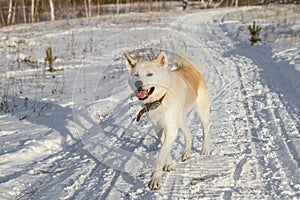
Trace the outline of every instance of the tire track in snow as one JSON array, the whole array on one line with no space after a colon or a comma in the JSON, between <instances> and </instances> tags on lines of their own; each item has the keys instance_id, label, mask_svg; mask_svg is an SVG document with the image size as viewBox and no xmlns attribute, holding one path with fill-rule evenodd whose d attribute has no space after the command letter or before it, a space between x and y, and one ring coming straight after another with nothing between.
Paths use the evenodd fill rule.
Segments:
<instances>
[{"instance_id":1,"label":"tire track in snow","mask_svg":"<svg viewBox=\"0 0 300 200\"><path fill-rule=\"evenodd\" d=\"M217 20L214 20L214 23L208 22L205 24L210 36L211 41L210 44L214 46L213 50L206 56L213 56L213 59L216 61L213 66L222 72L218 73L222 76L225 84L221 87L222 89L214 96L215 104L224 104L220 108L222 110L216 110L217 113L221 111L229 112L228 120L228 124L223 124L223 127L232 125L235 129L229 131L233 133L223 134L230 142L234 143L228 145L232 146L228 153L236 159L236 163L232 175L232 179L234 180L234 184L231 188L231 190L226 191L223 197L225 199L231 199L232 197L241 198L250 197L251 195L260 196L254 192L247 194L247 190L255 190L260 183L261 182L258 177L260 177L257 167L257 162L255 161L256 151L255 147L247 130L243 127L248 126L245 113L243 113L243 101L241 101L242 94L240 90L241 84L241 77L238 73L234 73L235 66L231 59L222 54L228 49L231 42L221 30L218 30ZM237 139L233 141L226 136L232 134L239 134L241 136L232 136ZM245 176L245 170L249 170L252 171L250 177ZM241 191L241 183L245 182L249 184L243 186L245 191ZM241 147L237 149L231 148L236 145ZM215 65L219 62L219 65ZM251 71L247 72L251 74ZM216 135L217 138L220 135Z\"/></svg>"},{"instance_id":2,"label":"tire track in snow","mask_svg":"<svg viewBox=\"0 0 300 200\"><path fill-rule=\"evenodd\" d=\"M244 57L236 55L232 55L233 66L236 66L238 76L241 83L242 98L245 106L243 110L247 111L244 115L251 132L250 136L253 155L259 164L258 167L257 177L268 175L261 180L265 188L263 192L265 196L272 196L275 198L289 198L295 196L299 196L299 156L295 144L300 144L298 143L288 142L288 138L293 138L289 141L299 141L295 135L300 134L297 130L297 124L292 120L293 118L287 111L277 94L271 91L268 86L261 86L262 90L257 90L256 85L262 85L261 80L260 69L252 63L252 61ZM259 101L267 114L262 114L262 108L250 107ZM265 131L263 139L259 137L261 129ZM264 126L256 127L260 122L265 122ZM269 171L264 170L265 166L270 167ZM271 144L267 147L264 147L265 142ZM270 122L263 121L268 118ZM287 132L285 127L289 127ZM266 160L270 162L261 162ZM269 139L269 137L273 138L275 139ZM266 105L263 103L266 101ZM241 172L239 170L235 172Z\"/></svg>"},{"instance_id":3,"label":"tire track in snow","mask_svg":"<svg viewBox=\"0 0 300 200\"><path fill-rule=\"evenodd\" d=\"M275 108L272 93L268 87L261 84L259 78L261 77L257 73L253 78L253 82L248 80L243 73L243 70L248 66L255 67L251 61L251 60L241 56L234 56L236 57L231 59L236 63L238 73L243 81L241 90L243 91L245 98L245 110L247 111L247 115L251 131L251 136L258 154L259 168L262 174L264 185L264 192L266 196L272 196L275 198L289 198L297 194L297 188L299 184L299 169L293 156L285 140L281 139L282 132L278 123L279 121L274 114L273 108Z\"/></svg>"}]
</instances>

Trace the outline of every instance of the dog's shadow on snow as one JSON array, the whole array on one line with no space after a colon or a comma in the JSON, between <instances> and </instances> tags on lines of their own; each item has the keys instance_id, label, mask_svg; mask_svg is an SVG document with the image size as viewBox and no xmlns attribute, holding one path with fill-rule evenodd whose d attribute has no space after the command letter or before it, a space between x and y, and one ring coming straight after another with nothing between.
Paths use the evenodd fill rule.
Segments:
<instances>
[{"instance_id":1,"label":"dog's shadow on snow","mask_svg":"<svg viewBox=\"0 0 300 200\"><path fill-rule=\"evenodd\" d=\"M113 105L111 109L107 109L108 105L111 104L111 100L95 102L93 106L94 112L91 112L90 115L96 115L102 120L98 120L100 134L99 132L93 134L89 132L90 136L88 139L90 145L93 141L97 145L105 143L110 148L102 148L99 154L100 150L95 150L96 154L101 155L101 159L109 157L114 153L116 154L115 158L121 162L117 167L126 169L126 165L138 164L134 162L139 162L144 172L146 165L148 170L152 169L157 152L160 150L160 142L153 128L147 115L143 115L140 122L136 122L137 113L142 109L142 107L131 93L126 97ZM173 146L173 157L175 162L180 162L181 156L184 150L185 142L183 134L181 130L179 130L179 135ZM199 130L199 124L193 124L192 136L195 136L193 142L196 145L192 147L193 155L194 156L200 155L201 151L201 142L202 133L201 127ZM199 119L195 120L196 114L191 112L189 117L191 117L193 122L200 123ZM107 159L107 161L110 165L113 159ZM140 163L147 163L144 165Z\"/></svg>"},{"instance_id":2,"label":"dog's shadow on snow","mask_svg":"<svg viewBox=\"0 0 300 200\"><path fill-rule=\"evenodd\" d=\"M78 115L85 120L79 120L75 123L81 127L85 127L85 131L82 131L80 137L88 150L99 160L113 168L133 174L137 173L149 163L149 171L154 161L154 156L159 148L159 141L158 141L150 123L146 120L146 116L143 116L143 120L139 123L136 122L136 115L141 108L137 101L134 101L130 95L120 100L114 101L109 98L96 101L82 109ZM92 123L85 123L87 119Z\"/></svg>"}]
</instances>

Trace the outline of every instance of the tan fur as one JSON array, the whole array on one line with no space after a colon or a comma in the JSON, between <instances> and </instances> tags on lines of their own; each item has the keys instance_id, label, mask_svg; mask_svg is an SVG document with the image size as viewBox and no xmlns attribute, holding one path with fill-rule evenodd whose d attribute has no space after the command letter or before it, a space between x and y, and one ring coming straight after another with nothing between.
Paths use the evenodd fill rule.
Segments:
<instances>
[{"instance_id":1,"label":"tan fur","mask_svg":"<svg viewBox=\"0 0 300 200\"><path fill-rule=\"evenodd\" d=\"M201 74L195 69L191 67L187 66L180 66L176 71L176 73L180 75L187 83L188 84L188 88L187 94L189 94L187 97L185 104L185 107L190 107L198 96L198 92L201 86L202 87L206 87L205 81Z\"/></svg>"}]
</instances>

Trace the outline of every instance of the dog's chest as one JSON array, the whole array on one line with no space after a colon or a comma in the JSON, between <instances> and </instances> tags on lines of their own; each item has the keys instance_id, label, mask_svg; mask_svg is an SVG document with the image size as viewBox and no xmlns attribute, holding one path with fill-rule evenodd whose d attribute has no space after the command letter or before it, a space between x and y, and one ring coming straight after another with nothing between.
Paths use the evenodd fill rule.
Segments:
<instances>
[{"instance_id":1,"label":"dog's chest","mask_svg":"<svg viewBox=\"0 0 300 200\"><path fill-rule=\"evenodd\" d=\"M148 116L151 122L154 127L163 127L166 121L166 113L164 108L162 107L164 106L159 106L159 107L153 110L151 110L148 112Z\"/></svg>"}]
</instances>

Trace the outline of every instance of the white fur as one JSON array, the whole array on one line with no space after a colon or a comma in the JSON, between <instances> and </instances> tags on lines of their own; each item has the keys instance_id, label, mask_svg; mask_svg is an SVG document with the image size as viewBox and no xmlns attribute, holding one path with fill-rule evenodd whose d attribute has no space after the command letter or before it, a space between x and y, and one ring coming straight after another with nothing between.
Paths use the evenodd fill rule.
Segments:
<instances>
[{"instance_id":1,"label":"white fur","mask_svg":"<svg viewBox=\"0 0 300 200\"><path fill-rule=\"evenodd\" d=\"M210 113L210 99L205 82L201 75L199 77L202 81L197 88L196 92L192 92L191 88L195 87L183 75L184 73L177 71L170 71L167 66L167 55L162 51L155 60L140 62L126 55L126 64L129 71L129 83L134 91L136 90L135 81L143 81L143 89L155 87L154 92L146 99L140 102L144 104L156 101L165 95L161 105L157 108L148 112L148 115L159 138L162 145L156 160L153 173L149 185L149 189L159 189L161 176L163 170L168 171L174 171L173 161L170 153L173 144L177 137L179 128L183 131L185 138L186 145L182 157L182 161L188 160L191 154L191 134L187 124L186 116L192 107L196 109L203 127L203 138L202 154L209 156L210 152L209 121ZM194 67L191 61L187 60L180 56L175 59L179 67L187 67L189 71L196 74L198 73ZM188 103L190 99L194 100L190 103Z\"/></svg>"}]
</instances>

